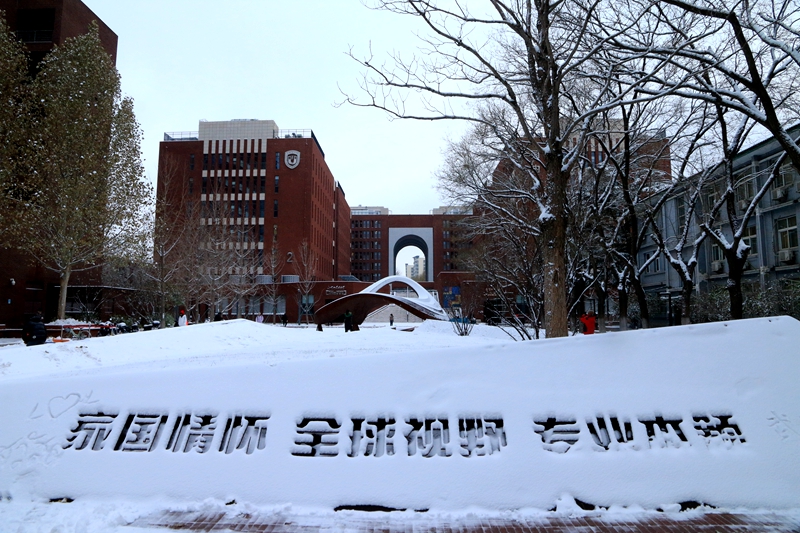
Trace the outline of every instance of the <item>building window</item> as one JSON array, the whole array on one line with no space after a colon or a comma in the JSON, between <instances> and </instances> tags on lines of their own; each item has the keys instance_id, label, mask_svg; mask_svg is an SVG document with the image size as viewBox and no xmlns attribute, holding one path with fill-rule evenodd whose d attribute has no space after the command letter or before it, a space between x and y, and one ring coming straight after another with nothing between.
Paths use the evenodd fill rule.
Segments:
<instances>
[{"instance_id":1,"label":"building window","mask_svg":"<svg viewBox=\"0 0 800 533\"><path fill-rule=\"evenodd\" d=\"M195 156L194 154L190 154L190 160L189 164L190 170L194 170L195 164Z\"/></svg>"},{"instance_id":2,"label":"building window","mask_svg":"<svg viewBox=\"0 0 800 533\"><path fill-rule=\"evenodd\" d=\"M189 194L193 194L193 185L194 181L193 177L189 177L188 184L188 190Z\"/></svg>"},{"instance_id":3,"label":"building window","mask_svg":"<svg viewBox=\"0 0 800 533\"><path fill-rule=\"evenodd\" d=\"M278 199L274 200L273 213L273 217L278 217Z\"/></svg>"},{"instance_id":4,"label":"building window","mask_svg":"<svg viewBox=\"0 0 800 533\"><path fill-rule=\"evenodd\" d=\"M266 170L267 164L267 156L266 152L262 153L261 154L260 170Z\"/></svg>"},{"instance_id":5,"label":"building window","mask_svg":"<svg viewBox=\"0 0 800 533\"><path fill-rule=\"evenodd\" d=\"M275 176L274 181L274 192L277 193L279 192L279 176Z\"/></svg>"},{"instance_id":6,"label":"building window","mask_svg":"<svg viewBox=\"0 0 800 533\"><path fill-rule=\"evenodd\" d=\"M750 247L750 256L758 254L757 241L757 233L755 225L746 227L742 234L742 242Z\"/></svg>"},{"instance_id":7,"label":"building window","mask_svg":"<svg viewBox=\"0 0 800 533\"><path fill-rule=\"evenodd\" d=\"M737 201L742 202L750 202L755 195L755 179L749 179L736 186L735 191L735 197Z\"/></svg>"},{"instance_id":8,"label":"building window","mask_svg":"<svg viewBox=\"0 0 800 533\"><path fill-rule=\"evenodd\" d=\"M379 220L375 220L377 221L374 221L374 228L381 228L381 222Z\"/></svg>"},{"instance_id":9,"label":"building window","mask_svg":"<svg viewBox=\"0 0 800 533\"><path fill-rule=\"evenodd\" d=\"M280 169L280 152L276 152L275 155L275 170Z\"/></svg>"},{"instance_id":10,"label":"building window","mask_svg":"<svg viewBox=\"0 0 800 533\"><path fill-rule=\"evenodd\" d=\"M722 249L718 244L715 243L711 245L711 261L723 261L724 257Z\"/></svg>"},{"instance_id":11,"label":"building window","mask_svg":"<svg viewBox=\"0 0 800 533\"><path fill-rule=\"evenodd\" d=\"M789 186L794 183L797 172L794 167L790 164L785 164L781 166L780 171L774 182L774 187L777 188Z\"/></svg>"},{"instance_id":12,"label":"building window","mask_svg":"<svg viewBox=\"0 0 800 533\"><path fill-rule=\"evenodd\" d=\"M679 233L682 233L685 227L686 221L686 201L681 197L677 197L675 203L676 215L676 219Z\"/></svg>"},{"instance_id":13,"label":"building window","mask_svg":"<svg viewBox=\"0 0 800 533\"><path fill-rule=\"evenodd\" d=\"M208 154L204 154L203 157L203 170L208 170Z\"/></svg>"},{"instance_id":14,"label":"building window","mask_svg":"<svg viewBox=\"0 0 800 533\"><path fill-rule=\"evenodd\" d=\"M259 216L260 218L264 218L265 214L265 200L260 200L259 204Z\"/></svg>"},{"instance_id":15,"label":"building window","mask_svg":"<svg viewBox=\"0 0 800 533\"><path fill-rule=\"evenodd\" d=\"M201 192L202 194L206 194L207 190L207 177L205 176L202 177Z\"/></svg>"},{"instance_id":16,"label":"building window","mask_svg":"<svg viewBox=\"0 0 800 533\"><path fill-rule=\"evenodd\" d=\"M374 233L374 237L377 238L381 238L381 231L375 231Z\"/></svg>"},{"instance_id":17,"label":"building window","mask_svg":"<svg viewBox=\"0 0 800 533\"><path fill-rule=\"evenodd\" d=\"M778 250L784 250L793 249L798 247L798 240L796 216L792 216L777 220L776 225L778 240Z\"/></svg>"},{"instance_id":18,"label":"building window","mask_svg":"<svg viewBox=\"0 0 800 533\"><path fill-rule=\"evenodd\" d=\"M646 266L643 272L645 274L653 274L661 271L661 264L660 257L656 253L657 257L653 261ZM644 252L643 257L643 263L645 263L655 254L650 252Z\"/></svg>"}]
</instances>

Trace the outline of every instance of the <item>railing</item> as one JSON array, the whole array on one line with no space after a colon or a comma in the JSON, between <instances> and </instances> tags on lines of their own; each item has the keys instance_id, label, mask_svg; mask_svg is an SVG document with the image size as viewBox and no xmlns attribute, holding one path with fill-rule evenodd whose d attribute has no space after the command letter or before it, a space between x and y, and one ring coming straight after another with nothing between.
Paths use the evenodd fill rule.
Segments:
<instances>
[{"instance_id":1,"label":"railing","mask_svg":"<svg viewBox=\"0 0 800 533\"><path fill-rule=\"evenodd\" d=\"M23 42L28 43L48 43L52 42L53 30L21 30L16 32L18 39Z\"/></svg>"},{"instance_id":2,"label":"railing","mask_svg":"<svg viewBox=\"0 0 800 533\"><path fill-rule=\"evenodd\" d=\"M164 132L164 141L194 141L199 140L199 131L186 131L182 132Z\"/></svg>"},{"instance_id":3,"label":"railing","mask_svg":"<svg viewBox=\"0 0 800 533\"><path fill-rule=\"evenodd\" d=\"M325 155L318 140L314 134L313 130L307 129L297 129L283 130L283 129L278 131L277 136L279 138L310 138L314 140L323 156Z\"/></svg>"}]
</instances>

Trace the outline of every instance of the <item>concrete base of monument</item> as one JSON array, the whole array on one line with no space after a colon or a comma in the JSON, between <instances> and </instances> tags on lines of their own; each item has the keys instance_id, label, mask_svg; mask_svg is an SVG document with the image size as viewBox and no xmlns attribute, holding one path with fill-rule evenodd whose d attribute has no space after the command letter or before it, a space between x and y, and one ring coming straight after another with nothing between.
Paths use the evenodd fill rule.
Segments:
<instances>
[{"instance_id":1,"label":"concrete base of monument","mask_svg":"<svg viewBox=\"0 0 800 533\"><path fill-rule=\"evenodd\" d=\"M323 337L311 329L279 328L239 320L85 341L68 346L8 347L0 351L0 514L10 525L36 522L62 526L79 515L97 531L117 531L117 527L179 527L198 530L271 530L269 523L324 519L317 527L369 528L373 521L407 523L420 530L447 522L452 530L492 523L500 529L544 517L555 527L567 527L571 516L640 522L697 519L699 524L746 516L756 532L760 520L796 529L800 497L800 351L800 322L788 317L771 318L516 343L495 336L496 328L478 328L471 338L456 337L447 323L424 323L411 333L376 327L352 336L332 328ZM213 515L219 527L195 526Z\"/></svg>"}]
</instances>

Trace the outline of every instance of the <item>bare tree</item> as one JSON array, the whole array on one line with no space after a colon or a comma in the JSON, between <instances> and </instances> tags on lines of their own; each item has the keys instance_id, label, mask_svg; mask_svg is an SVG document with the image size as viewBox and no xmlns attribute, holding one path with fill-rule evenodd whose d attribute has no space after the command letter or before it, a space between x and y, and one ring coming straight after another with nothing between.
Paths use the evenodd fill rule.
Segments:
<instances>
[{"instance_id":1,"label":"bare tree","mask_svg":"<svg viewBox=\"0 0 800 533\"><path fill-rule=\"evenodd\" d=\"M299 314L298 323L303 316L307 323L313 312L314 302L310 299L317 281L318 258L315 252L311 248L307 240L303 240L301 245L294 257L293 265L295 272L298 277L298 297L299 295L298 310Z\"/></svg>"},{"instance_id":2,"label":"bare tree","mask_svg":"<svg viewBox=\"0 0 800 533\"><path fill-rule=\"evenodd\" d=\"M408 60L396 53L388 66L369 57L359 60L367 72L362 86L367 99L348 98L349 103L382 109L397 117L427 120L464 120L480 125L486 133L486 141L517 173L525 174L532 187L516 193L536 206L535 216L544 245L544 321L548 337L567 336L567 188L570 176L584 145L586 120L602 105L611 105L581 88L577 80L586 61L600 50L608 36L589 42L586 37L601 35L586 30L594 21L600 1L552 2L548 0L515 1L491 0L472 11L461 3L446 4L430 0L383 0L378 6L394 13L417 17L430 35L421 38L425 48L419 57ZM422 94L422 111L407 107L407 93Z\"/></svg>"},{"instance_id":3,"label":"bare tree","mask_svg":"<svg viewBox=\"0 0 800 533\"><path fill-rule=\"evenodd\" d=\"M266 303L270 305L272 310L273 324L277 323L277 312L280 299L280 287L278 284L282 272L286 264L286 258L280 249L276 239L272 239L271 247L264 250L263 259L263 271L265 275L269 276L269 281L264 287L265 297Z\"/></svg>"}]
</instances>

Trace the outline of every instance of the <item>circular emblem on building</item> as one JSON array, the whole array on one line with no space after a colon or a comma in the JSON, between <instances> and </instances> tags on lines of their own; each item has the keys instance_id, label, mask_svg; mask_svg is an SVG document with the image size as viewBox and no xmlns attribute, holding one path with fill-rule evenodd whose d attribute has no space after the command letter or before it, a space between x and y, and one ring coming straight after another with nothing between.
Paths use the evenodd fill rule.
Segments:
<instances>
[{"instance_id":1,"label":"circular emblem on building","mask_svg":"<svg viewBox=\"0 0 800 533\"><path fill-rule=\"evenodd\" d=\"M286 166L290 169L294 169L299 165L300 159L300 152L295 150L290 150L285 153L285 162Z\"/></svg>"}]
</instances>

